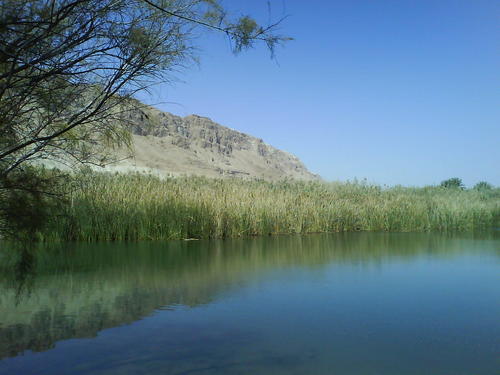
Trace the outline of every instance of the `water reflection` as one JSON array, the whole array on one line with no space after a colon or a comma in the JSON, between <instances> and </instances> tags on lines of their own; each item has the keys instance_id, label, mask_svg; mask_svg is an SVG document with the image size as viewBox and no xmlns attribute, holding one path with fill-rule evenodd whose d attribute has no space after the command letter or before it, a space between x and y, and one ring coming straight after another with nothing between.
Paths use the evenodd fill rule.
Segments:
<instances>
[{"instance_id":1,"label":"water reflection","mask_svg":"<svg viewBox=\"0 0 500 375\"><path fill-rule=\"evenodd\" d=\"M177 309L181 307L192 307L210 303L229 290L265 276L268 272L295 267L319 268L334 264L348 264L358 267L376 267L386 262L411 260L417 257L452 257L465 251L474 251L475 247L497 254L498 234L481 235L482 242L474 241L474 235L462 236L419 234L353 233L345 234L279 237L218 241L202 241L158 243L85 245L69 244L13 252L5 245L0 254L0 358L15 356L27 350L44 351L54 347L56 342L65 339L94 337L103 329L128 324L150 315L160 309Z\"/></svg>"}]
</instances>

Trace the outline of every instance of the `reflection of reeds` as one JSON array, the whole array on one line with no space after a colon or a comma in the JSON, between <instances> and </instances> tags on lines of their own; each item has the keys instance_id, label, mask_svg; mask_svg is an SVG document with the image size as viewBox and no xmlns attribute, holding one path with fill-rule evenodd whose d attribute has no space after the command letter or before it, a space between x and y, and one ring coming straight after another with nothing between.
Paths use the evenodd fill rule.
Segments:
<instances>
[{"instance_id":1,"label":"reflection of reeds","mask_svg":"<svg viewBox=\"0 0 500 375\"><path fill-rule=\"evenodd\" d=\"M433 187L425 188L401 188L382 189L378 186L355 183L275 182L254 181L231 179L226 180L195 177L161 179L151 176L137 174L117 175L90 173L76 177L79 188L72 192L71 204L62 215L54 215L52 224L41 236L47 240L77 240L82 241L205 238L218 238L288 233L338 232L343 231L394 231L467 230L491 225L493 220L500 212L500 197L497 191L490 192L466 191Z\"/></svg>"},{"instance_id":2,"label":"reflection of reeds","mask_svg":"<svg viewBox=\"0 0 500 375\"><path fill-rule=\"evenodd\" d=\"M369 267L397 261L409 261L419 256L452 257L464 251L488 253L497 256L497 237L481 234L480 238L487 241L474 241L474 234L456 235L413 233L400 234L390 233L342 233L324 235L263 237L248 239L201 241L143 242L136 244L123 243L38 245L33 251L33 265L25 271L33 273L30 287L19 299L17 295L18 286L29 274L20 280L15 265L24 260L21 253L4 248L0 251L3 261L0 265L0 358L15 355L24 350L45 350L52 347L57 340L79 337L92 337L103 329L129 323L149 315L159 308L174 308L178 305L193 306L209 303L231 289L264 277L275 269L318 268L334 265L353 267Z\"/></svg>"}]
</instances>

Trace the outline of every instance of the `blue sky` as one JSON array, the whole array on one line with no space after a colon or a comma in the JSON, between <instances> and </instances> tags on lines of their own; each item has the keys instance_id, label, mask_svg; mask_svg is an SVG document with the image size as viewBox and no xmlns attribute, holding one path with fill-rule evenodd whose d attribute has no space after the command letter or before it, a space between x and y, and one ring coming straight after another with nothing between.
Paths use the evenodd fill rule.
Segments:
<instances>
[{"instance_id":1,"label":"blue sky","mask_svg":"<svg viewBox=\"0 0 500 375\"><path fill-rule=\"evenodd\" d=\"M218 123L263 139L269 144L297 155L309 169L329 180L367 179L371 182L390 185L398 184L419 186L438 183L448 177L461 177L468 187L483 179L500 186L500 144L499 65L497 16L500 7L496 1L472 0L353 0L335 1L273 0L271 4L271 16L276 20L286 13L290 17L281 25L280 32L296 39L277 51L277 61L271 60L263 45L234 57L224 36L211 33L198 38L200 64L177 74L178 82L156 87L146 101L164 110L183 116L193 113L209 117ZM263 0L233 1L225 3L235 15L249 14L264 22L268 20L267 3Z\"/></svg>"}]
</instances>

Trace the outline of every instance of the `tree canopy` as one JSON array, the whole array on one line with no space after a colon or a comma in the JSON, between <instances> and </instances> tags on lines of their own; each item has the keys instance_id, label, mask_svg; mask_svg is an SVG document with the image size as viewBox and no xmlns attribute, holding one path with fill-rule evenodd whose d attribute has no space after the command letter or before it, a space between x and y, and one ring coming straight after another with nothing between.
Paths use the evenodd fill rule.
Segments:
<instances>
[{"instance_id":1,"label":"tree canopy","mask_svg":"<svg viewBox=\"0 0 500 375\"><path fill-rule=\"evenodd\" d=\"M463 189L464 187L462 180L462 179L455 177L442 181L440 185L440 186L446 188L452 188Z\"/></svg>"},{"instance_id":2,"label":"tree canopy","mask_svg":"<svg viewBox=\"0 0 500 375\"><path fill-rule=\"evenodd\" d=\"M0 9L0 172L4 176L29 160L67 157L78 162L102 163L105 159L105 148L95 151L98 146L127 142L127 134L121 125L127 124L126 109L132 102L127 100L137 91L146 89L151 85L170 80L172 72L184 67L193 55L193 30L198 27L220 31L230 38L235 53L250 47L256 42L264 42L272 52L277 44L288 39L272 33L277 23L263 27L247 15L231 21L217 0L4 0Z\"/></svg>"},{"instance_id":3,"label":"tree canopy","mask_svg":"<svg viewBox=\"0 0 500 375\"><path fill-rule=\"evenodd\" d=\"M233 51L237 53L259 42L263 43L273 52L276 45L290 39L274 33L281 20L263 27L248 15L233 20L216 0L3 0L0 4L0 227L16 215L14 207L10 213L6 211L21 190L27 193L30 207L41 201L40 194L47 186L47 182L30 168L31 162L52 159L72 164L77 163L103 164L109 161L111 146L129 143L129 110L138 103L131 99L136 92L147 89L152 85L170 80L173 73L185 67L194 56L195 37L193 33L196 28L221 32L231 40Z\"/></svg>"},{"instance_id":4,"label":"tree canopy","mask_svg":"<svg viewBox=\"0 0 500 375\"><path fill-rule=\"evenodd\" d=\"M485 181L480 181L474 185L473 189L481 191L489 191L493 189L494 188L493 185Z\"/></svg>"}]
</instances>

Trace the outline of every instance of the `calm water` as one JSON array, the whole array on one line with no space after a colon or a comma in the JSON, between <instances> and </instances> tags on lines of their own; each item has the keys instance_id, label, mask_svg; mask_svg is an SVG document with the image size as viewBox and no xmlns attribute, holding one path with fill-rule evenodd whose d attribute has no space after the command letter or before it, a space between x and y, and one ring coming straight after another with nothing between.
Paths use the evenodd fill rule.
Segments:
<instances>
[{"instance_id":1,"label":"calm water","mask_svg":"<svg viewBox=\"0 0 500 375\"><path fill-rule=\"evenodd\" d=\"M69 374L258 374L421 375L498 374L500 347L500 232L479 235L379 234L361 233L217 241L92 245L62 245L33 252L11 252L4 243L0 255L0 374L42 375Z\"/></svg>"}]
</instances>

